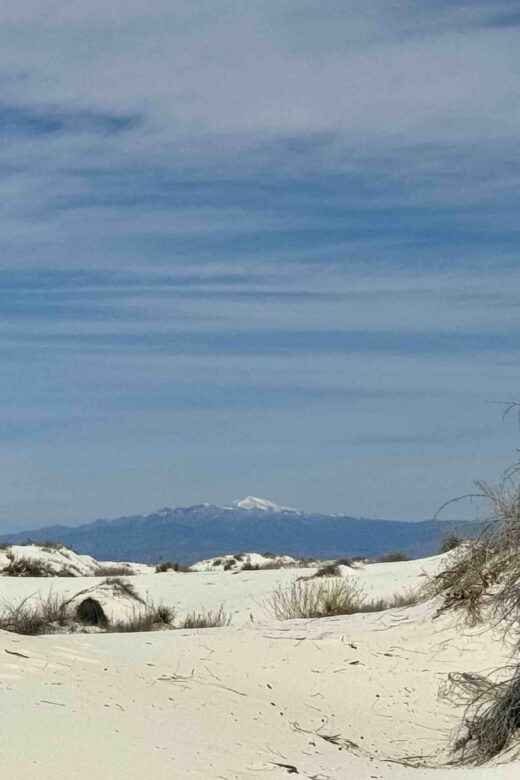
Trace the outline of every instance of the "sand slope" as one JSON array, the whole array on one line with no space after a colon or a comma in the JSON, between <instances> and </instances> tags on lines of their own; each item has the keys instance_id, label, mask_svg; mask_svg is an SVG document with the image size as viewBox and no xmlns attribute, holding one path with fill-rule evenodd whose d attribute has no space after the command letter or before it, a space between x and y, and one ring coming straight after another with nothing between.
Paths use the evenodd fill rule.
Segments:
<instances>
[{"instance_id":1,"label":"sand slope","mask_svg":"<svg viewBox=\"0 0 520 780\"><path fill-rule=\"evenodd\" d=\"M399 780L427 778L434 780L512 780L518 776L519 764L461 770L439 766L442 748L460 713L437 697L438 686L449 671L480 671L503 662L502 645L487 631L463 631L452 616L432 620L433 603L388 612L309 621L275 622L258 607L254 624L247 613L254 599L262 602L281 577L295 577L295 572L271 571L230 574L169 574L132 578L142 588L170 591L171 599L193 609L227 601L237 623L226 628L122 635L83 635L22 637L0 632L0 670L1 766L5 775L17 778L130 780L148 778L223 778L227 780L268 777L285 778L292 775L315 780ZM439 559L428 562L372 565L360 574L368 591L390 593L420 578L422 569L437 566ZM1 587L17 587L28 580L3 579ZM399 761L430 764L433 768L403 766ZM31 584L49 588L48 579ZM53 583L63 588L64 579Z\"/></svg>"}]
</instances>

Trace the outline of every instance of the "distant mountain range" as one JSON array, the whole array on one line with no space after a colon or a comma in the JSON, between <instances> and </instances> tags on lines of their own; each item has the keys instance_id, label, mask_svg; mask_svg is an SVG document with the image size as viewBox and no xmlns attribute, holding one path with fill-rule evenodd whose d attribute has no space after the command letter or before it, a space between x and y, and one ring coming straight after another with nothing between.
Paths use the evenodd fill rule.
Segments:
<instances>
[{"instance_id":1,"label":"distant mountain range","mask_svg":"<svg viewBox=\"0 0 520 780\"><path fill-rule=\"evenodd\" d=\"M465 537L475 536L482 526L475 522L422 521L410 522L357 518L345 515L309 514L287 507L281 507L269 501L251 496L227 506L204 504L183 508L165 508L147 515L126 516L110 520L99 520L76 527L58 525L22 532L1 535L2 541L14 544L28 541L58 541L80 553L86 553L103 560L131 560L145 563L169 560L191 563L205 558L242 551L283 553L296 557L336 558L354 556L376 557L392 551L400 551L413 559L437 553L442 539L449 530L456 530Z\"/></svg>"}]
</instances>

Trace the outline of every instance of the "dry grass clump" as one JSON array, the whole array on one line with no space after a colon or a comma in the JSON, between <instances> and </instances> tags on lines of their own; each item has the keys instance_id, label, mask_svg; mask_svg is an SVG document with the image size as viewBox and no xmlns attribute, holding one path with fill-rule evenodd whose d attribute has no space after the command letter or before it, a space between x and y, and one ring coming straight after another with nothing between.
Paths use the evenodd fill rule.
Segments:
<instances>
[{"instance_id":1,"label":"dry grass clump","mask_svg":"<svg viewBox=\"0 0 520 780\"><path fill-rule=\"evenodd\" d=\"M276 619L285 620L308 618L317 618L375 612L410 606L418 603L419 594L411 590L395 594L389 598L366 600L361 587L350 579L330 578L311 578L297 580L287 588L279 587L275 590L267 604L267 608Z\"/></svg>"},{"instance_id":2,"label":"dry grass clump","mask_svg":"<svg viewBox=\"0 0 520 780\"><path fill-rule=\"evenodd\" d=\"M299 580L292 583L287 589L280 586L274 591L267 606L270 612L279 620L286 620L306 618L318 618L357 613L362 602L362 593L356 584L346 580L334 578L315 579Z\"/></svg>"},{"instance_id":3,"label":"dry grass clump","mask_svg":"<svg viewBox=\"0 0 520 780\"><path fill-rule=\"evenodd\" d=\"M518 467L508 473L502 483L496 489L479 482L480 496L486 500L490 508L486 527L479 539L459 546L454 551L445 569L433 578L429 585L429 595L438 595L442 600L439 612L452 608L463 609L471 625L486 619L495 627L502 630L504 640L514 645L511 666L496 670L488 677L472 674L452 674L444 695L459 704L466 704L465 714L453 747L457 762L483 764L505 750L513 747L520 737L520 666L517 659L520 648L520 486Z\"/></svg>"},{"instance_id":4,"label":"dry grass clump","mask_svg":"<svg viewBox=\"0 0 520 780\"><path fill-rule=\"evenodd\" d=\"M75 576L65 570L63 573L55 573L47 563L29 558L23 556L16 558L12 552L8 552L7 556L10 562L4 570L4 576L23 577L40 577L63 576Z\"/></svg>"},{"instance_id":5,"label":"dry grass clump","mask_svg":"<svg viewBox=\"0 0 520 780\"><path fill-rule=\"evenodd\" d=\"M163 628L174 628L175 612L173 608L162 605L156 606L152 605L148 605L144 612L137 612L127 619L114 621L110 621L106 628L106 633L122 633L157 631Z\"/></svg>"},{"instance_id":6,"label":"dry grass clump","mask_svg":"<svg viewBox=\"0 0 520 780\"><path fill-rule=\"evenodd\" d=\"M134 576L135 572L130 566L123 564L119 565L102 565L96 568L93 575L99 577L117 577Z\"/></svg>"},{"instance_id":7,"label":"dry grass clump","mask_svg":"<svg viewBox=\"0 0 520 780\"><path fill-rule=\"evenodd\" d=\"M432 577L425 587L427 597L441 596L442 602L437 614L450 609L460 609L464 611L468 623L473 626L482 620L484 608L488 605L490 588L498 583L502 569L501 564L488 540L481 539L466 546L459 546L454 552L447 566L437 574Z\"/></svg>"},{"instance_id":8,"label":"dry grass clump","mask_svg":"<svg viewBox=\"0 0 520 780\"><path fill-rule=\"evenodd\" d=\"M144 600L139 595L134 585L128 582L124 579L120 577L107 577L102 585L110 585L120 593L144 604Z\"/></svg>"},{"instance_id":9,"label":"dry grass clump","mask_svg":"<svg viewBox=\"0 0 520 780\"><path fill-rule=\"evenodd\" d=\"M462 723L457 733L453 748L456 755L456 763L481 765L513 746L517 738L520 727L520 666L513 666L498 670L494 673L494 677L502 675L504 679L496 681L482 675L462 673L450 675L448 685L442 694L466 708Z\"/></svg>"},{"instance_id":10,"label":"dry grass clump","mask_svg":"<svg viewBox=\"0 0 520 780\"><path fill-rule=\"evenodd\" d=\"M454 550L446 567L432 579L427 588L427 595L442 597L441 612L451 608L464 608L471 624L479 623L485 613L493 624L500 625L507 631L512 630L518 634L520 627L520 486L517 479L513 480L509 476L500 486L493 488L484 483L478 483L481 492L479 496L485 499L490 507L485 529L478 539L460 545Z\"/></svg>"},{"instance_id":11,"label":"dry grass clump","mask_svg":"<svg viewBox=\"0 0 520 780\"><path fill-rule=\"evenodd\" d=\"M225 613L222 605L218 611L203 611L198 613L194 612L187 614L183 622L177 627L183 629L216 628L228 625L230 621L230 617Z\"/></svg>"},{"instance_id":12,"label":"dry grass clump","mask_svg":"<svg viewBox=\"0 0 520 780\"><path fill-rule=\"evenodd\" d=\"M68 624L67 611L67 602L65 598L50 592L46 597L35 598L30 596L23 599L16 604L5 603L0 608L0 629L23 635L37 635L57 632Z\"/></svg>"}]
</instances>

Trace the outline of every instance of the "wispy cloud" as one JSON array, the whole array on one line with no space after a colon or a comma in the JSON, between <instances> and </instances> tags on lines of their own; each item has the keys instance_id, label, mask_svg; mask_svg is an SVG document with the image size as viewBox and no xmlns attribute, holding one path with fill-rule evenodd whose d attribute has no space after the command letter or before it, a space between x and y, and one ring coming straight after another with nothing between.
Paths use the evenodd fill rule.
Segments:
<instances>
[{"instance_id":1,"label":"wispy cloud","mask_svg":"<svg viewBox=\"0 0 520 780\"><path fill-rule=\"evenodd\" d=\"M1 13L0 194L0 461L6 482L6 523L81 518L204 499L230 500L229 492L269 492L283 504L311 503L316 509L383 513L362 475L364 462L384 485L395 486L400 461L412 474L387 493L387 515L421 517L445 498L443 481L463 493L482 449L489 453L486 468L496 471L515 434L503 428L494 402L516 397L519 330L518 218L520 174L516 142L520 120L518 42L520 15L503 0L417 2L272 0L259 3L170 0L40 4L7 0ZM428 483L426 461L434 452L436 475ZM337 486L348 472L355 475L341 498ZM418 496L414 474L424 482L424 494Z\"/></svg>"}]
</instances>

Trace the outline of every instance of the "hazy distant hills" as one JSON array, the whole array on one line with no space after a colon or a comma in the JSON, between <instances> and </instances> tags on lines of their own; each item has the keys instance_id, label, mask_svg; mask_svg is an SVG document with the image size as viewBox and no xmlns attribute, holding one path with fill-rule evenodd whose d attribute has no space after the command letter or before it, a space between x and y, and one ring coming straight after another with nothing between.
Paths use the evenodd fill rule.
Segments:
<instances>
[{"instance_id":1,"label":"hazy distant hills","mask_svg":"<svg viewBox=\"0 0 520 780\"><path fill-rule=\"evenodd\" d=\"M455 528L464 536L475 536L481 526L477 523L436 521L408 522L358 518L342 515L310 514L279 506L263 499L248 498L228 506L205 504L182 508L165 508L151 514L120 517L112 520L99 520L77 527L58 525L24 532L1 535L2 540L11 543L52 540L60 542L80 553L86 553L103 560L134 560L140 562L156 562L162 560L174 560L189 563L206 558L240 551L284 553L296 557L334 558L357 555L375 557L391 551L401 551L410 557L423 557L437 552L441 541L446 532Z\"/></svg>"}]
</instances>

